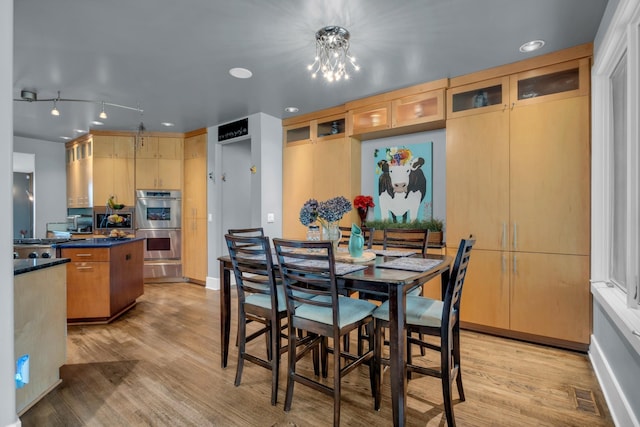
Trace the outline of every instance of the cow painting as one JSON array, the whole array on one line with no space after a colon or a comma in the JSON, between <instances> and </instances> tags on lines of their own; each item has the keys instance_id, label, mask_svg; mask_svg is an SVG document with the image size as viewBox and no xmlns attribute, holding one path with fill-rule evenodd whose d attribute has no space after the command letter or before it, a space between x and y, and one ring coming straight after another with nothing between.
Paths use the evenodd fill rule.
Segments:
<instances>
[{"instance_id":1,"label":"cow painting","mask_svg":"<svg viewBox=\"0 0 640 427\"><path fill-rule=\"evenodd\" d=\"M380 160L377 165L381 172L378 183L379 203L382 219L390 219L394 222L408 222L418 220L418 211L427 191L427 180L421 168L426 161L421 157L413 158L409 149L392 150L385 160Z\"/></svg>"}]
</instances>

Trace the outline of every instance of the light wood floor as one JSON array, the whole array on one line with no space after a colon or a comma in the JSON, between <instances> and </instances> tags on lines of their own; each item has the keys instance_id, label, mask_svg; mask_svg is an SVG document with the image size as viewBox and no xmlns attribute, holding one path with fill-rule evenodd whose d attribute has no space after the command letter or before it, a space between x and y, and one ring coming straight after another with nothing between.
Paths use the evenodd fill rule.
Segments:
<instances>
[{"instance_id":1,"label":"light wood floor","mask_svg":"<svg viewBox=\"0 0 640 427\"><path fill-rule=\"evenodd\" d=\"M277 406L270 406L270 372L246 362L242 383L238 388L233 386L237 353L232 346L228 368L221 369L219 353L219 294L194 284L145 284L145 293L135 308L109 325L69 326L67 363L61 370L62 383L21 417L23 427L39 426L326 426L331 424L332 403L330 398L299 384L295 386L292 410L286 414L283 409L286 380L283 365ZM454 410L458 426L613 426L612 420L589 362L587 355L464 331L462 337L462 366L467 401L455 403ZM363 367L344 378L341 420L344 426L390 426L391 415L389 377L384 377L382 411L374 411L369 387L367 367ZM421 377L410 381L408 395L408 426L445 426L440 383L436 378Z\"/></svg>"}]
</instances>

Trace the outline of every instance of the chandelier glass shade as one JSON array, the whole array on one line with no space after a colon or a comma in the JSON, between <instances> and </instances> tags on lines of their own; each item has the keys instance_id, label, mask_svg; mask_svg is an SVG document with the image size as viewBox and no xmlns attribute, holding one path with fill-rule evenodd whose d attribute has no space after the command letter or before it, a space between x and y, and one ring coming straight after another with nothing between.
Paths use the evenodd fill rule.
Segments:
<instances>
[{"instance_id":1,"label":"chandelier glass shade","mask_svg":"<svg viewBox=\"0 0 640 427\"><path fill-rule=\"evenodd\" d=\"M348 68L358 71L360 68L356 63L356 59L349 53L349 44L350 34L345 28L337 26L326 26L316 32L316 54L314 62L308 66L308 70L311 71L312 78L316 78L319 73L329 82L338 81L342 79L349 79Z\"/></svg>"}]
</instances>

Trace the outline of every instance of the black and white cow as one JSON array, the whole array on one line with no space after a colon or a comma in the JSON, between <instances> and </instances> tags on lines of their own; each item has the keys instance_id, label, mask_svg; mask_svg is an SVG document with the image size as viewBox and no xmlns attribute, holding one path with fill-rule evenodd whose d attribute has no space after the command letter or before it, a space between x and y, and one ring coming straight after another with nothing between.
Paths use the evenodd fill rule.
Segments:
<instances>
[{"instance_id":1,"label":"black and white cow","mask_svg":"<svg viewBox=\"0 0 640 427\"><path fill-rule=\"evenodd\" d=\"M379 200L382 219L387 219L390 214L393 222L398 222L398 218L401 217L401 222L407 222L416 220L419 207L425 196L427 183L426 178L421 168L424 163L423 157L419 157L403 164L391 164L385 160L381 160L378 165L382 171L379 181Z\"/></svg>"}]
</instances>

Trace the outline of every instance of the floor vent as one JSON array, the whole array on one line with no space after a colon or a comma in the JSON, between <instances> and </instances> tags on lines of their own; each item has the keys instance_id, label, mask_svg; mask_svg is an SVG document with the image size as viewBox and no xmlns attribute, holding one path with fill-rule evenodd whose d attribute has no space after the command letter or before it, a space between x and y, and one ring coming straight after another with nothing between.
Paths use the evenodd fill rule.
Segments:
<instances>
[{"instance_id":1,"label":"floor vent","mask_svg":"<svg viewBox=\"0 0 640 427\"><path fill-rule=\"evenodd\" d=\"M600 415L598 408L595 402L594 396L592 391L587 389L583 389L572 387L573 390L576 409L583 412L593 414L597 416L601 416Z\"/></svg>"}]
</instances>

